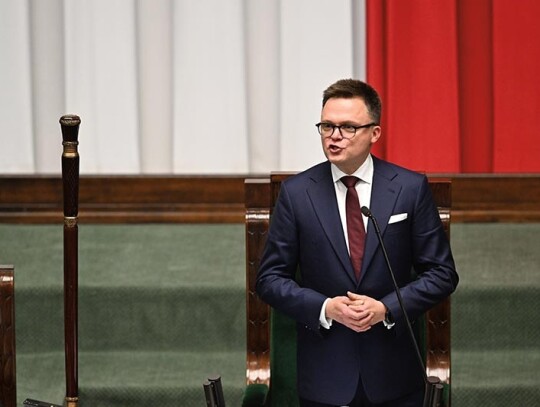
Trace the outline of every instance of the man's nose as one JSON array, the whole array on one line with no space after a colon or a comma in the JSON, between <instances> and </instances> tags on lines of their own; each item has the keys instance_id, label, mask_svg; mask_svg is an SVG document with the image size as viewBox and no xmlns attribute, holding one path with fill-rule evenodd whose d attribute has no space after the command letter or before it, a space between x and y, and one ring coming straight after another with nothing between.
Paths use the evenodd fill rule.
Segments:
<instances>
[{"instance_id":1,"label":"man's nose","mask_svg":"<svg viewBox=\"0 0 540 407\"><path fill-rule=\"evenodd\" d=\"M341 130L338 126L334 127L332 132L330 136L331 139L342 139L343 137L341 133Z\"/></svg>"}]
</instances>

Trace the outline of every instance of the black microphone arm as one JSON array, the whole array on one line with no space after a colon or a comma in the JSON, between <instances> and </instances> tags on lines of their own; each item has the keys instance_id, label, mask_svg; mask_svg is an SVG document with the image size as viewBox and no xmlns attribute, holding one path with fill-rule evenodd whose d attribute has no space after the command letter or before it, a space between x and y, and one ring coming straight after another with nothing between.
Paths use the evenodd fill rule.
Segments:
<instances>
[{"instance_id":1,"label":"black microphone arm","mask_svg":"<svg viewBox=\"0 0 540 407\"><path fill-rule=\"evenodd\" d=\"M416 339L407 313L404 306L402 297L393 272L377 221L370 210L370 209L363 205L361 209L362 214L371 220L381 247L382 252L389 272L398 301L406 323L408 332L413 345L426 387L425 391L423 407L437 407L441 406L443 385L441 383L439 378L432 376L428 377L426 371L425 365Z\"/></svg>"}]
</instances>

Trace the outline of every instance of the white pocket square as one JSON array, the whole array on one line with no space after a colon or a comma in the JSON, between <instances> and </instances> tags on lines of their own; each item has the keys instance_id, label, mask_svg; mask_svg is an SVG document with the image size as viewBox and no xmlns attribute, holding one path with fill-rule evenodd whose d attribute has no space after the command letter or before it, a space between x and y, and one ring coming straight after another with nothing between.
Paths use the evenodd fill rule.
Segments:
<instances>
[{"instance_id":1,"label":"white pocket square","mask_svg":"<svg viewBox=\"0 0 540 407\"><path fill-rule=\"evenodd\" d=\"M390 224L402 221L407 219L407 213L399 213L401 214L396 214L391 216L388 222L388 224Z\"/></svg>"}]
</instances>

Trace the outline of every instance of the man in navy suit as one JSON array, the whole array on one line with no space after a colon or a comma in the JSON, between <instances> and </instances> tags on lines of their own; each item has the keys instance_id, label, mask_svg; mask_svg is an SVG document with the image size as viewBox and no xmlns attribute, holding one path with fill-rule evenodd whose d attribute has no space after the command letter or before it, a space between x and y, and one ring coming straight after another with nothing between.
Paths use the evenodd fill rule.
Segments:
<instances>
[{"instance_id":1,"label":"man in navy suit","mask_svg":"<svg viewBox=\"0 0 540 407\"><path fill-rule=\"evenodd\" d=\"M450 247L425 176L379 159L370 154L371 146L381 137L381 103L377 92L365 82L348 79L339 81L324 90L321 120L317 125L327 160L283 182L272 217L270 228L257 279L256 291L263 301L297 321L297 382L300 405L304 407L359 406L401 407L422 405L424 382L406 326L373 225L358 212L361 206L367 206L378 221L408 316L413 321L455 290L458 280ZM357 177L348 188L344 183L352 176ZM294 280L298 269L301 277Z\"/></svg>"}]
</instances>

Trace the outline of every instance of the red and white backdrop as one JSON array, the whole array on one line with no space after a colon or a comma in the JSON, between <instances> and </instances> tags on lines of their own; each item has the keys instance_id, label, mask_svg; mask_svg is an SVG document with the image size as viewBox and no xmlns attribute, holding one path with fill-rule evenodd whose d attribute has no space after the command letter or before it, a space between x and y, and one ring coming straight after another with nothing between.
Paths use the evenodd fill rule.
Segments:
<instances>
[{"instance_id":1,"label":"red and white backdrop","mask_svg":"<svg viewBox=\"0 0 540 407\"><path fill-rule=\"evenodd\" d=\"M67 112L81 115L80 149L82 173L171 174L219 174L258 173L273 170L301 170L324 159L314 124L319 120L322 90L336 80L347 77L364 78L379 90L383 99L383 139L374 147L375 154L407 167L428 172L483 173L527 173L540 171L539 120L536 114L540 107L540 23L540 2L531 0L152 0L1 0L0 11L0 173L59 173L60 137L58 117Z\"/></svg>"}]
</instances>

